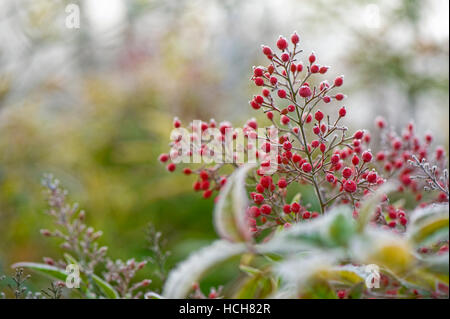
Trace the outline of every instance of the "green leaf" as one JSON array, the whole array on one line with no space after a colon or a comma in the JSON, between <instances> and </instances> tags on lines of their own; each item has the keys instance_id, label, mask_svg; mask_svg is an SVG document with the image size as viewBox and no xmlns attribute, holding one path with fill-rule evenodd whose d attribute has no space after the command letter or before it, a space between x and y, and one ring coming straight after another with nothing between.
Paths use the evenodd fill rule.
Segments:
<instances>
[{"instance_id":1,"label":"green leaf","mask_svg":"<svg viewBox=\"0 0 450 319\"><path fill-rule=\"evenodd\" d=\"M348 298L351 299L360 299L362 296L365 290L365 283L363 282L359 282L361 283L356 284L352 287L350 289L348 293Z\"/></svg>"},{"instance_id":2,"label":"green leaf","mask_svg":"<svg viewBox=\"0 0 450 319\"><path fill-rule=\"evenodd\" d=\"M346 246L351 238L352 238L355 232L356 227L355 226L355 221L349 215L339 214L332 222L330 226L329 231L330 237L336 245L341 246Z\"/></svg>"},{"instance_id":3,"label":"green leaf","mask_svg":"<svg viewBox=\"0 0 450 319\"><path fill-rule=\"evenodd\" d=\"M92 278L94 282L100 289L106 297L112 299L116 299L120 298L119 294L117 292L111 285L102 279L98 276L94 274L92 274Z\"/></svg>"},{"instance_id":4,"label":"green leaf","mask_svg":"<svg viewBox=\"0 0 450 319\"><path fill-rule=\"evenodd\" d=\"M65 282L68 275L65 270L50 265L38 263L30 262L20 262L11 266L14 268L26 268L50 278L58 280ZM118 294L111 285L106 282L99 277L93 273L92 278L94 282L100 289L104 294L104 296L108 298L115 299L119 298ZM83 292L86 292L86 288L85 285L87 281L86 275L80 274L81 279L82 279L81 283L80 288ZM68 254L65 254L65 259L71 262L69 263L77 264L76 260Z\"/></svg>"},{"instance_id":5,"label":"green leaf","mask_svg":"<svg viewBox=\"0 0 450 319\"><path fill-rule=\"evenodd\" d=\"M243 282L233 297L237 299L260 299L268 297L276 288L276 281L272 277L267 274L260 273L249 277L245 280Z\"/></svg>"},{"instance_id":6,"label":"green leaf","mask_svg":"<svg viewBox=\"0 0 450 319\"><path fill-rule=\"evenodd\" d=\"M234 242L248 242L252 240L250 229L248 225L246 213L248 206L248 200L245 186L245 182L248 171L255 166L252 164L245 164L235 171L229 178L226 184L219 194L219 198L214 210L214 223L217 233L224 239Z\"/></svg>"},{"instance_id":7,"label":"green leaf","mask_svg":"<svg viewBox=\"0 0 450 319\"><path fill-rule=\"evenodd\" d=\"M67 253L63 253L65 254L63 255L65 260L66 260L67 264L74 264L78 265L79 263L73 256Z\"/></svg>"},{"instance_id":8,"label":"green leaf","mask_svg":"<svg viewBox=\"0 0 450 319\"><path fill-rule=\"evenodd\" d=\"M60 280L65 282L67 277L65 270L50 265L38 263L30 262L18 262L20 263L16 263L11 266L13 268L26 268L43 275L52 279Z\"/></svg>"},{"instance_id":9,"label":"green leaf","mask_svg":"<svg viewBox=\"0 0 450 319\"><path fill-rule=\"evenodd\" d=\"M260 271L262 270L245 265L240 265L239 268L241 271L245 272L250 275L256 275L262 272Z\"/></svg>"}]
</instances>

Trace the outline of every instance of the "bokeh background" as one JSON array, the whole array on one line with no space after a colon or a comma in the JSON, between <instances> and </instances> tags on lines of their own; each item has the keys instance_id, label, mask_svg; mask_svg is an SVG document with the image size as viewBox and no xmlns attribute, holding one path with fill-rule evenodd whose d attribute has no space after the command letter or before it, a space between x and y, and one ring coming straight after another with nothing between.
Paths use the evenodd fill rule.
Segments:
<instances>
[{"instance_id":1,"label":"bokeh background","mask_svg":"<svg viewBox=\"0 0 450 319\"><path fill-rule=\"evenodd\" d=\"M57 243L41 237L38 230L51 226L44 212L45 204L40 181L44 173L54 173L70 191L70 197L86 209L88 223L105 232L100 242L109 246L109 254L115 258L144 258L147 254L145 236L146 224L150 222L163 233L171 254L169 266L186 257L191 251L207 244L216 238L212 223L213 200L201 200L200 195L191 191L191 180L179 174L169 174L157 161L158 154L167 150L172 118L176 115L186 123L194 119L229 120L238 125L257 115L247 104L256 90L249 81L252 66L267 63L259 50L262 43L272 45L280 34L288 36L295 30L299 33L304 52L314 50L321 64L330 65L329 78L345 73L348 115L347 125L372 129L375 115L382 114L398 127L414 119L419 131L433 130L437 141L448 149L449 117L449 2L445 0L276 0L86 0L82 1L42 0L1 0L0 5L0 273L11 273L10 265L17 261L41 261L43 256L58 257L60 253ZM71 2L81 7L81 24L79 29L67 29L65 8ZM157 290L160 284L148 266L140 277L154 278L153 287ZM217 276L208 280L211 285L219 283L223 278ZM222 276L233 276L225 270Z\"/></svg>"}]
</instances>

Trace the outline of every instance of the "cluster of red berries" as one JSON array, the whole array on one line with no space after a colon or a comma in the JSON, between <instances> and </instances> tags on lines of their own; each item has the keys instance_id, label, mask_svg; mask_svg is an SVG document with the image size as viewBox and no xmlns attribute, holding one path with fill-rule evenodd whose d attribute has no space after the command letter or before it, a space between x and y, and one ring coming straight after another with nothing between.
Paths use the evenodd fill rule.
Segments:
<instances>
[{"instance_id":1,"label":"cluster of red berries","mask_svg":"<svg viewBox=\"0 0 450 319\"><path fill-rule=\"evenodd\" d=\"M347 115L345 106L338 107L334 120L318 108L319 103L329 103L334 100L338 102L343 100L345 96L341 93L332 93L333 90L342 86L344 82L344 76L335 77L331 84L326 80L320 81L318 85L314 85L313 77L322 77L328 72L329 67L318 64L316 55L312 53L308 56L306 64L299 60L299 36L295 33L290 36L290 42L281 35L276 44L279 54L267 46L262 46L262 52L270 61L267 66L254 67L252 80L257 87L262 87L260 95L255 95L250 102L251 107L256 110L262 109L267 117L278 130L283 133L276 142L268 140L261 147L266 152L273 147L278 147L278 170L274 177L278 181L274 184L271 177L260 174L259 180L251 197L256 205L249 208L249 215L259 222L251 221L252 230L257 231L266 229L269 219L270 225L285 224L289 226L291 222L317 217L319 212L310 212L299 203L287 204L286 199L286 188L292 183L310 184L314 187L319 201L320 211L324 212L331 204L338 202L351 203L356 208L361 197L369 193L385 180L370 166L373 156L368 146L371 139L369 132L359 130L350 136L346 127L340 125L340 121ZM274 116L280 117L278 122Z\"/></svg>"},{"instance_id":2,"label":"cluster of red berries","mask_svg":"<svg viewBox=\"0 0 450 319\"><path fill-rule=\"evenodd\" d=\"M311 53L305 62L300 61L299 36L294 32L289 41L281 35L276 43L277 51L267 46L262 46L262 52L270 62L266 65L254 67L251 80L261 91L249 103L253 109L263 111L271 123L270 130L278 130L277 138L257 135L258 124L254 119L248 120L243 129L244 137L262 141L255 153L260 163L255 174L249 174L250 198L252 202L247 211L249 225L255 235L266 229L283 225L288 228L292 223L310 220L325 212L332 205L340 203L353 206L355 219L359 214L360 200L385 182L385 176L397 175L402 183L401 191L407 187L417 193L417 200L421 199L420 187L412 174L419 169L406 165L415 153L419 160L430 158L428 148L433 138L427 134L424 144L415 136L413 126L409 125L401 137L389 130L384 119L377 119L377 125L385 133L383 150L374 155L370 150L371 134L365 130L358 130L352 134L340 123L347 113L345 106L338 106L329 115L319 109L320 103L341 102L346 96L342 93L332 93L344 83L344 76L337 76L330 83L323 78L331 68L319 64L315 54ZM194 190L203 192L203 197L208 198L221 189L227 181L228 173L221 173L225 164L212 163L195 170L186 167L183 171L186 175L194 174L198 176L193 186ZM391 207L386 195L385 201L378 208L373 221L398 231L404 230L408 222L405 211ZM196 153L208 157L212 152L200 134L209 128L220 128L219 141L225 143L226 129L234 130L229 122L223 122L218 125L212 120L194 128L192 124L189 139L200 141L198 149L190 149L189 155ZM298 199L287 201L287 189L290 184L309 184L315 191L318 203L303 203ZM277 170L272 174L266 174L269 163L264 155L276 150ZM160 155L160 161L167 164L167 170L173 172L177 164L168 161L179 155L172 152ZM436 148L434 159L440 164L438 171L445 167L445 155L442 148ZM175 118L173 128L180 128L181 122ZM247 153L256 144L247 144L244 149ZM240 165L233 161L230 166L236 168ZM175 140L171 145L173 150L179 141ZM238 155L233 152L233 160ZM233 140L238 133L233 133Z\"/></svg>"},{"instance_id":3,"label":"cluster of red berries","mask_svg":"<svg viewBox=\"0 0 450 319\"><path fill-rule=\"evenodd\" d=\"M213 118L208 122L201 121L197 126L190 122L190 130L185 138L191 142L186 154L179 154L181 138L175 138L170 145L171 149L170 153L164 153L159 156L159 161L166 165L166 169L170 172L174 172L178 165L172 161L181 156L187 156L191 158L195 152L202 160L207 160L213 163L216 150L211 145L210 136L205 137L204 133L209 129L217 129L221 136L216 136L217 144L223 151L226 147L226 135L230 130L232 141L238 137L238 133L242 132L244 138L252 137L254 140L257 136L258 125L255 119L248 120L241 131L232 127L231 123L225 121L218 124ZM184 167L182 171L186 175L196 175L197 179L193 184L193 191L202 192L203 198L207 199L211 197L215 191L219 191L225 184L229 174L222 173L221 168L227 164L232 165L234 168L237 164L237 151L235 147L231 152L231 160L218 163L214 163L211 165L204 165L197 169L193 169L189 167ZM174 129L179 129L181 126L181 121L175 117L173 124ZM243 145L244 149L244 156L253 145L249 143ZM260 154L256 151L256 158ZM199 143L192 143L197 140Z\"/></svg>"},{"instance_id":4,"label":"cluster of red berries","mask_svg":"<svg viewBox=\"0 0 450 319\"><path fill-rule=\"evenodd\" d=\"M437 146L433 152L431 145L433 141L433 137L431 133L427 133L423 138L419 138L415 133L414 124L409 122L400 136L393 129L389 128L385 120L381 117L376 117L376 125L381 131L381 143L382 149L376 153L375 157L379 167L390 178L398 178L400 185L398 191L401 192L408 190L415 194L415 198L419 202L423 200L423 190L431 183L433 189L438 189L437 196L429 199L432 201L444 202L448 201L448 175L446 168L447 164L447 160L443 146ZM427 204L422 202L422 206Z\"/></svg>"}]
</instances>

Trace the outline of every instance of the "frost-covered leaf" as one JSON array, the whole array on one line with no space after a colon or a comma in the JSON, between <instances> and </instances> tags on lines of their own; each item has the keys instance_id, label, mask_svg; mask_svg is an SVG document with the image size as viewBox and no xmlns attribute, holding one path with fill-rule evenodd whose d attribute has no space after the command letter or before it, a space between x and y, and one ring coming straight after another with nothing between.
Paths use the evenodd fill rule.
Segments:
<instances>
[{"instance_id":1,"label":"frost-covered leaf","mask_svg":"<svg viewBox=\"0 0 450 319\"><path fill-rule=\"evenodd\" d=\"M250 241L252 237L251 234L247 219L246 212L248 205L248 200L245 186L245 182L248 171L255 166L252 164L245 164L233 173L229 178L226 184L219 194L219 198L214 210L214 223L217 233L224 239L234 242Z\"/></svg>"},{"instance_id":2,"label":"frost-covered leaf","mask_svg":"<svg viewBox=\"0 0 450 319\"><path fill-rule=\"evenodd\" d=\"M384 267L398 274L399 274L409 271L414 264L415 260L412 247L406 237L402 235L394 233L389 230L385 230L378 228L371 228L369 227L365 229L364 234L354 238L351 243L350 250L353 261L365 264L377 264L380 268Z\"/></svg>"},{"instance_id":3,"label":"frost-covered leaf","mask_svg":"<svg viewBox=\"0 0 450 319\"><path fill-rule=\"evenodd\" d=\"M345 206L338 206L326 214L310 221L296 224L289 228L276 233L274 237L269 241L256 247L258 251L264 253L292 253L306 251L310 251L316 249L331 249L344 247L355 233L356 225L349 208Z\"/></svg>"},{"instance_id":4,"label":"frost-covered leaf","mask_svg":"<svg viewBox=\"0 0 450 319\"><path fill-rule=\"evenodd\" d=\"M279 298L286 298L327 299L335 299L336 295L332 287L327 278L327 274L335 267L338 260L337 255L320 253L306 256L300 256L292 257L280 263L275 268L275 272L282 278L282 288L272 297Z\"/></svg>"},{"instance_id":5,"label":"frost-covered leaf","mask_svg":"<svg viewBox=\"0 0 450 319\"><path fill-rule=\"evenodd\" d=\"M348 265L336 266L331 268L326 275L329 280L343 284L351 285L358 284L365 281L369 273L365 271L365 265L361 266L356 266L349 264Z\"/></svg>"},{"instance_id":6,"label":"frost-covered leaf","mask_svg":"<svg viewBox=\"0 0 450 319\"><path fill-rule=\"evenodd\" d=\"M415 210L411 215L410 222L407 233L410 240L416 245L427 245L439 241L449 239L449 204L441 205L435 205Z\"/></svg>"},{"instance_id":7,"label":"frost-covered leaf","mask_svg":"<svg viewBox=\"0 0 450 319\"><path fill-rule=\"evenodd\" d=\"M167 298L185 298L192 288L193 284L199 280L203 274L216 265L238 255L242 254L247 251L247 246L243 243L233 243L224 240L220 240L190 255L186 260L182 262L170 273L163 290L163 296Z\"/></svg>"},{"instance_id":8,"label":"frost-covered leaf","mask_svg":"<svg viewBox=\"0 0 450 319\"><path fill-rule=\"evenodd\" d=\"M154 292L148 292L144 294L144 298L147 299L167 299L162 296Z\"/></svg>"},{"instance_id":9,"label":"frost-covered leaf","mask_svg":"<svg viewBox=\"0 0 450 319\"><path fill-rule=\"evenodd\" d=\"M423 267L428 271L438 274L449 275L449 256L448 251L447 253L439 255L429 256L424 257L420 256L418 257L423 264Z\"/></svg>"}]
</instances>

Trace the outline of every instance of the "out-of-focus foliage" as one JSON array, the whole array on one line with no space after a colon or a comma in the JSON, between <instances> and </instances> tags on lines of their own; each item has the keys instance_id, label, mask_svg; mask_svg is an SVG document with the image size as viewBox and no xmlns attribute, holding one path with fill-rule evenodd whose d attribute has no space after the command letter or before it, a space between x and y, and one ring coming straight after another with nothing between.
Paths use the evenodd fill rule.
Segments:
<instances>
[{"instance_id":1,"label":"out-of-focus foliage","mask_svg":"<svg viewBox=\"0 0 450 319\"><path fill-rule=\"evenodd\" d=\"M438 141L448 142L448 123L444 115L448 109L448 32L439 37L429 36L430 21L447 1L431 1L429 7L421 1L375 1L382 19L380 28L367 28L365 24L368 1L230 0L175 0L129 1L113 0L56 1L0 0L0 273L9 273L9 265L18 260L38 260L43 256L56 255L58 248L40 238L38 229L47 227L49 222L42 218L44 203L39 182L44 172L50 172L58 176L87 211L89 223L105 232L101 244L108 244L112 258L145 257L145 225L150 221L164 233L172 253L169 264L186 257L189 252L207 244L215 237L211 223L212 201L203 201L190 191L191 185L181 176L167 176L157 162L157 156L165 147L173 114L179 114L187 121L212 117L242 120L251 112L247 102L252 93L248 87L248 72L252 65L260 65L257 49L260 42L297 29L303 39L331 64L345 63L352 89L349 93L360 92L348 101L361 111L353 120L363 121L371 110L402 114L391 121L421 119L422 127L435 129ZM64 27L65 5L70 2L81 5L81 29L68 30ZM205 286L215 285L236 274L233 266L206 281ZM263 295L273 282L268 279L259 289ZM154 272L150 266L143 270L142 278ZM159 288L162 282L155 278L151 285ZM397 46L399 38L406 39L402 46ZM435 25L432 32L445 29ZM401 103L404 112L396 111ZM431 115L438 122L430 122Z\"/></svg>"},{"instance_id":2,"label":"out-of-focus foliage","mask_svg":"<svg viewBox=\"0 0 450 319\"><path fill-rule=\"evenodd\" d=\"M338 298L338 291L344 291L345 295L339 297L358 298L430 298L448 298L449 268L449 259L448 252L432 256L424 256L417 253L424 242L429 244L449 241L449 216L448 203L415 210L411 217L411 224L405 234L399 234L392 230L369 224L366 216L374 213L381 194L388 190L389 186L385 184L373 198L369 198L362 206L360 219L355 220L350 209L346 206L338 206L326 214L306 223L300 223L288 228L282 228L272 237L259 244L255 244L248 240L243 244L239 238L217 241L210 246L194 253L172 271L164 287L163 296L170 298L185 298L205 272L213 269L217 272L220 264L237 255L241 256L240 269L243 275L230 284L231 288L225 290L225 297L241 297L254 298L261 297L261 290L265 291L262 297L289 298ZM239 210L239 203L245 200L246 193L231 198L226 196L227 189L223 189L220 196L232 202L222 208L235 207L233 214L245 216L245 210ZM232 185L245 185L245 174L248 167L241 167L230 178ZM234 223L222 220L215 226L219 230L227 229L234 234L239 227L237 217ZM373 281L378 282L378 286L369 286ZM217 209L214 214L224 214ZM375 266L376 272L370 271Z\"/></svg>"}]
</instances>

